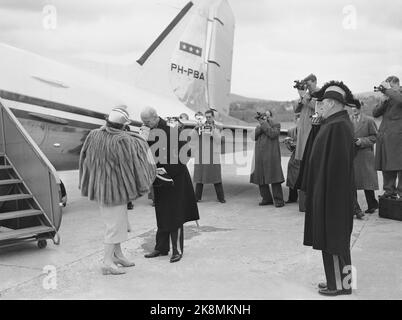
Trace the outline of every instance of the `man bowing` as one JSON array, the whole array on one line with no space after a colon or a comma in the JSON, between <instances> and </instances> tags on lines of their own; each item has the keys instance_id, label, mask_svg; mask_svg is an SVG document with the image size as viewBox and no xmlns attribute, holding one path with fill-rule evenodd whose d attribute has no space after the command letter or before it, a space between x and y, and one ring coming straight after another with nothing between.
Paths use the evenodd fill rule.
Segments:
<instances>
[{"instance_id":1,"label":"man bowing","mask_svg":"<svg viewBox=\"0 0 402 320\"><path fill-rule=\"evenodd\" d=\"M159 117L155 109L148 107L141 112L141 118L145 126L150 129L148 140L151 149L155 154L158 175L154 185L154 194L155 208L157 224L156 243L154 251L144 256L147 258L151 258L168 255L170 248L170 242L172 245L172 254L170 262L177 262L182 258L184 242L183 225L185 222L199 220L199 214L191 179L186 165L179 156L180 150L186 143L186 141L180 141L180 132L178 127L170 127L165 120Z\"/></svg>"}]
</instances>

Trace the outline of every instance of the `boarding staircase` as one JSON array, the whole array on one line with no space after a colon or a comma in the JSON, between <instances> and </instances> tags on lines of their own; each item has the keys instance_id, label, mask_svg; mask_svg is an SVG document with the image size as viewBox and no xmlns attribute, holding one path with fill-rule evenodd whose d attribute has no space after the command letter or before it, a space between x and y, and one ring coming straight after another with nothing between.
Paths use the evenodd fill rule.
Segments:
<instances>
[{"instance_id":1,"label":"boarding staircase","mask_svg":"<svg viewBox=\"0 0 402 320\"><path fill-rule=\"evenodd\" d=\"M39 249L47 246L47 239L52 239L55 244L59 244L60 240L58 232L61 223L60 192L60 181L54 168L9 109L0 102L0 247L8 246L27 241L37 241Z\"/></svg>"}]
</instances>

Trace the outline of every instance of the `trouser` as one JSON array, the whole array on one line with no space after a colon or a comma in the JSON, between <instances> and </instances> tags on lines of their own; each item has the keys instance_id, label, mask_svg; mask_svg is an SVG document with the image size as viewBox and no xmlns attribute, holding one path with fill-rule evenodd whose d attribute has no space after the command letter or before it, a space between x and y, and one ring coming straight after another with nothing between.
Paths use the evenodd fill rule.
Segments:
<instances>
[{"instance_id":1,"label":"trouser","mask_svg":"<svg viewBox=\"0 0 402 320\"><path fill-rule=\"evenodd\" d=\"M164 253L168 253L170 250L170 241L172 245L172 250L173 254L183 254L184 244L184 234L183 225L181 227L174 231L162 231L158 228L156 235L156 241L155 250Z\"/></svg>"},{"instance_id":2,"label":"trouser","mask_svg":"<svg viewBox=\"0 0 402 320\"><path fill-rule=\"evenodd\" d=\"M281 183L273 183L272 185L271 183L272 191L272 195L268 184L260 185L259 186L260 194L264 202L265 201L271 203L283 203L283 193L281 185Z\"/></svg>"},{"instance_id":3,"label":"trouser","mask_svg":"<svg viewBox=\"0 0 402 320\"><path fill-rule=\"evenodd\" d=\"M400 197L402 197L402 171L382 171L383 175L383 188L385 192L386 195L394 195L399 194ZM397 177L398 179L398 183L396 183Z\"/></svg>"},{"instance_id":4,"label":"trouser","mask_svg":"<svg viewBox=\"0 0 402 320\"><path fill-rule=\"evenodd\" d=\"M221 183L215 183L214 185L216 193L218 200L224 200L225 197L224 196L223 184ZM203 184L201 183L196 183L195 193L196 197L197 200L201 200L203 191Z\"/></svg>"},{"instance_id":5,"label":"trouser","mask_svg":"<svg viewBox=\"0 0 402 320\"><path fill-rule=\"evenodd\" d=\"M306 195L304 191L299 190L299 212L304 212L306 211L305 202Z\"/></svg>"},{"instance_id":6,"label":"trouser","mask_svg":"<svg viewBox=\"0 0 402 320\"><path fill-rule=\"evenodd\" d=\"M323 263L326 277L327 287L330 290L350 290L352 285L352 270L350 249L346 255L346 256L335 255L322 251Z\"/></svg>"},{"instance_id":7,"label":"trouser","mask_svg":"<svg viewBox=\"0 0 402 320\"><path fill-rule=\"evenodd\" d=\"M298 198L298 191L297 189L289 188L289 196L288 201L297 202Z\"/></svg>"},{"instance_id":8,"label":"trouser","mask_svg":"<svg viewBox=\"0 0 402 320\"><path fill-rule=\"evenodd\" d=\"M364 190L366 200L368 207L368 209L377 208L378 208L378 202L375 197L375 193L374 190ZM354 197L355 201L354 202L354 211L355 213L361 211L361 209L357 199L357 190Z\"/></svg>"}]
</instances>

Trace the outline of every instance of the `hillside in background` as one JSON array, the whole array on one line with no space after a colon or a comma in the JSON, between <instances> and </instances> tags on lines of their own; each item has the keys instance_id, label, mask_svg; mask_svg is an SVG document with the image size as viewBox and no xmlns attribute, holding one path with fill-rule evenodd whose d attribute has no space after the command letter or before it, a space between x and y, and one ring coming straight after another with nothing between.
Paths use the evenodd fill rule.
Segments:
<instances>
[{"instance_id":1,"label":"hillside in background","mask_svg":"<svg viewBox=\"0 0 402 320\"><path fill-rule=\"evenodd\" d=\"M250 123L255 123L256 121L254 118L257 112L263 112L269 109L274 113L276 119L281 122L293 122L293 106L297 104L297 100L287 101L279 101L258 99L250 98L234 94L231 94L230 105L230 111L229 115L240 120ZM378 102L379 104L382 94L380 93L370 92L366 93L355 94L364 104L362 108L364 114L372 116L372 111Z\"/></svg>"}]
</instances>

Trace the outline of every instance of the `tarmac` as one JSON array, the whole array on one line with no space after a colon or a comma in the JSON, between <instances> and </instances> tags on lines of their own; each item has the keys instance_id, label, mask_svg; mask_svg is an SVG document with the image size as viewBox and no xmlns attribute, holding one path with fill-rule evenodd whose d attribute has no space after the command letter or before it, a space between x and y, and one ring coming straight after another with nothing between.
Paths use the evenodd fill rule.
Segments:
<instances>
[{"instance_id":1,"label":"tarmac","mask_svg":"<svg viewBox=\"0 0 402 320\"><path fill-rule=\"evenodd\" d=\"M304 213L299 212L297 204L289 204L282 208L271 206L258 207L260 199L258 187L249 183L248 167L240 171L235 165L222 165L222 172L227 203L217 203L213 185L205 186L203 200L199 204L200 215L199 226L193 221L185 225L185 245L183 259L177 263L169 263L169 256L145 259L143 255L153 249L156 229L155 212L146 195L134 203L134 210L128 212L132 229L128 241L123 244L123 251L136 263L135 267L126 269L127 274L119 276L103 276L100 271L103 249L103 226L100 220L97 205L80 196L77 171L60 172L60 176L66 186L68 197L67 207L63 209L63 221L60 229L61 243L57 247L50 240L46 249L39 249L34 242L0 249L0 299L109 299L196 300L215 299L232 300L236 299L255 300L282 299L402 299L402 249L402 223L378 217L378 211L362 220L354 220L352 239L352 263L356 271L356 288L351 296L323 297L317 293L317 284L325 279L321 256L321 252L303 245ZM366 209L364 194L359 190L359 199L362 209ZM282 157L282 164L285 176L288 158ZM287 200L288 190L283 183L285 198ZM193 166L189 163L190 173ZM382 180L379 174L380 187Z\"/></svg>"}]
</instances>

